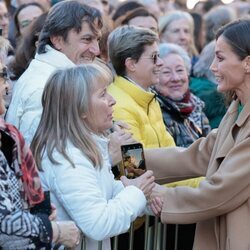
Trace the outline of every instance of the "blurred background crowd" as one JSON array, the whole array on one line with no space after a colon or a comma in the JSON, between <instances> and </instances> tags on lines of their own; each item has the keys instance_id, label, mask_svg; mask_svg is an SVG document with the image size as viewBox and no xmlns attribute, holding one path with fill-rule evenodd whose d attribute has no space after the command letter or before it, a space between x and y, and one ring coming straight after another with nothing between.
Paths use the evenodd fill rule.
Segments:
<instances>
[{"instance_id":1,"label":"blurred background crowd","mask_svg":"<svg viewBox=\"0 0 250 250\"><path fill-rule=\"evenodd\" d=\"M120 156L117 151L122 143L141 142L146 149L178 146L186 148L198 139L207 136L211 130L218 127L234 95L229 91L225 94L217 92L217 80L210 69L215 53L215 34L220 27L238 19L250 16L250 2L242 0L137 0L132 1L104 0L72 0L75 4L69 4L69 11L73 11L69 16L60 4L71 0L0 0L0 57L2 68L1 77L8 86L4 95L6 110L1 110L2 117L21 131L27 144L31 144L31 148L38 166L42 172L43 161L52 168L64 158L62 165L69 161L73 166L79 164L67 156L65 148L67 140L72 141L72 155L81 155L77 150L83 148L95 167L99 164L112 165L114 174L119 178L119 168ZM109 143L89 137L84 133L88 131L105 133L113 124L101 126L102 112L108 112L97 100L95 109L87 119L84 112L80 117L86 124L86 131L78 121L78 113L73 111L77 106L78 81L83 72L90 83L98 82L106 86L104 95L108 99L109 107L114 109L112 122L125 122L116 127L115 133L108 133ZM178 242L178 250L192 250L194 240L195 224L179 225ZM135 211L127 224L117 228L115 232L91 236L101 239L126 231L130 222L142 213L146 200L138 194L142 205ZM47 85L47 92L43 93L45 82L52 81L51 86L56 83L65 84L62 91L67 87L67 80L75 81L75 86L71 96L67 98L67 93L52 91ZM142 226L144 218L135 221L134 249L143 249L144 233ZM70 67L95 61L98 66L62 72L50 79L53 72L63 67ZM59 219L72 219L66 215L67 202L61 202L56 191L52 196L59 209ZM185 186L198 187L203 177L167 184L168 187ZM168 234L168 249L174 249L176 232L175 225L171 225ZM42 176L43 187L50 189L49 185L51 178L49 167ZM119 241L119 249L128 249L128 235L124 234ZM63 111L55 100L66 102L72 97L72 110L65 104ZM151 191L141 186L142 180L137 186L145 196ZM61 155L57 160L50 156L55 148ZM81 231L85 229L78 216L75 220ZM85 99L92 93L91 86L80 93L86 93ZM145 177L151 187L153 180L152 173ZM108 144L109 149L97 149L99 145ZM100 177L100 183L111 176L105 173L106 177ZM56 224L52 224L54 230L61 236ZM49 154L48 159L43 159L44 150ZM78 131L83 136L80 140L74 131ZM77 236L72 244L80 244ZM69 224L72 231L76 230L73 224ZM66 236L62 240L63 245L68 240ZM91 144L85 146L83 138ZM103 73L99 66L110 73ZM49 103L47 110L41 110ZM48 131L47 121L51 121ZM68 111L70 115L62 115ZM57 109L52 112L51 107ZM96 72L89 76L90 72Z\"/></svg>"}]
</instances>

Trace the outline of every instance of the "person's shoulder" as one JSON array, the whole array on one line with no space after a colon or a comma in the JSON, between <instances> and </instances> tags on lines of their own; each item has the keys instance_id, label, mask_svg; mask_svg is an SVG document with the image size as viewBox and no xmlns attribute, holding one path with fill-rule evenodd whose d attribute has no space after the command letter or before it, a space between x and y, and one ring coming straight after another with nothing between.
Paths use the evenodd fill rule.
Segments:
<instances>
[{"instance_id":1,"label":"person's shoulder","mask_svg":"<svg viewBox=\"0 0 250 250\"><path fill-rule=\"evenodd\" d=\"M215 90L217 89L217 85L213 82L212 82L209 80L205 78L191 77L190 79L189 86L192 92L193 90L194 92L198 91Z\"/></svg>"}]
</instances>

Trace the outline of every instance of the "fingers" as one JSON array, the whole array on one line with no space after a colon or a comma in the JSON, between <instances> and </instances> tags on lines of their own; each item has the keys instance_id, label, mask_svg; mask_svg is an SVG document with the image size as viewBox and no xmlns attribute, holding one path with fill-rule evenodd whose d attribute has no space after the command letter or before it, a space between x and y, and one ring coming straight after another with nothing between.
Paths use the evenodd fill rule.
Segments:
<instances>
[{"instance_id":1,"label":"fingers","mask_svg":"<svg viewBox=\"0 0 250 250\"><path fill-rule=\"evenodd\" d=\"M149 198L155 185L155 183L149 183L151 184L147 184L143 190L142 190L146 198Z\"/></svg>"},{"instance_id":2,"label":"fingers","mask_svg":"<svg viewBox=\"0 0 250 250\"><path fill-rule=\"evenodd\" d=\"M155 197L155 198L151 200L151 202L150 206L153 212L156 216L159 216L162 210L163 204L162 200L158 197Z\"/></svg>"},{"instance_id":3,"label":"fingers","mask_svg":"<svg viewBox=\"0 0 250 250\"><path fill-rule=\"evenodd\" d=\"M130 128L130 127L126 122L122 121L118 120L120 121L115 121L113 127L114 130L117 131L124 129L125 129L129 130Z\"/></svg>"},{"instance_id":4,"label":"fingers","mask_svg":"<svg viewBox=\"0 0 250 250\"><path fill-rule=\"evenodd\" d=\"M132 133L124 131L125 130L119 130L121 131L116 131L109 135L110 141L110 143L112 143L112 139L113 140L115 144L119 146L127 144L137 143L136 142L132 137Z\"/></svg>"},{"instance_id":5,"label":"fingers","mask_svg":"<svg viewBox=\"0 0 250 250\"><path fill-rule=\"evenodd\" d=\"M141 177L149 178L153 177L153 171L151 170L147 170Z\"/></svg>"},{"instance_id":6,"label":"fingers","mask_svg":"<svg viewBox=\"0 0 250 250\"><path fill-rule=\"evenodd\" d=\"M49 217L50 222L51 221L56 220L57 215L57 211L55 206L52 202L51 204L51 208L52 212L50 216Z\"/></svg>"},{"instance_id":7,"label":"fingers","mask_svg":"<svg viewBox=\"0 0 250 250\"><path fill-rule=\"evenodd\" d=\"M155 216L159 216L159 211L158 210L152 202L150 205L150 207L152 211Z\"/></svg>"},{"instance_id":8,"label":"fingers","mask_svg":"<svg viewBox=\"0 0 250 250\"><path fill-rule=\"evenodd\" d=\"M74 248L80 241L80 232L78 228L73 221L61 221L57 223L61 226L60 227L61 231L59 240L58 242L62 243L65 247L72 248Z\"/></svg>"},{"instance_id":9,"label":"fingers","mask_svg":"<svg viewBox=\"0 0 250 250\"><path fill-rule=\"evenodd\" d=\"M131 184L129 179L125 176L121 176L121 178L120 179L125 187Z\"/></svg>"}]
</instances>

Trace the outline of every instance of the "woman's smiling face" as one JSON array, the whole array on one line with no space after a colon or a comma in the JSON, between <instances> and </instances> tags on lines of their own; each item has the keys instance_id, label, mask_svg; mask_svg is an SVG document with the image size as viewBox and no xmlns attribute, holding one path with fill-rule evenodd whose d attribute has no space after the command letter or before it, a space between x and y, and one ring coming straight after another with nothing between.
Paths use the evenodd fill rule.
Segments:
<instances>
[{"instance_id":1,"label":"woman's smiling face","mask_svg":"<svg viewBox=\"0 0 250 250\"><path fill-rule=\"evenodd\" d=\"M158 84L156 84L156 88L158 92L162 95L170 98L174 100L178 100L182 99L182 98L188 89L189 83L188 73L183 60L182 57L177 54L169 54L163 58L163 65L161 69L160 78L160 80Z\"/></svg>"},{"instance_id":2,"label":"woman's smiling face","mask_svg":"<svg viewBox=\"0 0 250 250\"><path fill-rule=\"evenodd\" d=\"M246 75L246 70L244 66L246 62L247 58L242 60L235 54L231 47L223 36L220 36L216 42L215 56L210 68L214 74L218 84L217 89L218 91L223 92L231 91L236 92L237 96L241 95L245 93L249 87L248 87L248 80L246 79L247 73Z\"/></svg>"}]
</instances>

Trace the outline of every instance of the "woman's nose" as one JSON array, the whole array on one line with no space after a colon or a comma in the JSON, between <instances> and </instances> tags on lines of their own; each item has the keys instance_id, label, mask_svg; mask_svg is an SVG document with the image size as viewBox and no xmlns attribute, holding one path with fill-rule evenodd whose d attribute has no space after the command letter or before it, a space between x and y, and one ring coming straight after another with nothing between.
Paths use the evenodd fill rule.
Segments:
<instances>
[{"instance_id":1,"label":"woman's nose","mask_svg":"<svg viewBox=\"0 0 250 250\"><path fill-rule=\"evenodd\" d=\"M214 58L209 68L213 73L216 71L216 65L215 58Z\"/></svg>"},{"instance_id":2,"label":"woman's nose","mask_svg":"<svg viewBox=\"0 0 250 250\"><path fill-rule=\"evenodd\" d=\"M172 71L171 76L171 80L175 81L179 81L180 80L180 76L179 75L176 71Z\"/></svg>"}]
</instances>

